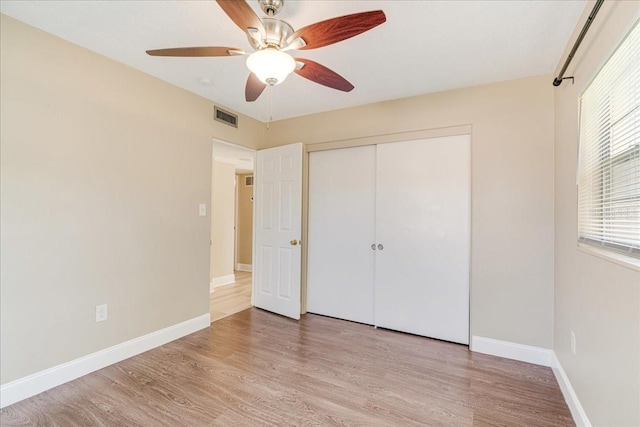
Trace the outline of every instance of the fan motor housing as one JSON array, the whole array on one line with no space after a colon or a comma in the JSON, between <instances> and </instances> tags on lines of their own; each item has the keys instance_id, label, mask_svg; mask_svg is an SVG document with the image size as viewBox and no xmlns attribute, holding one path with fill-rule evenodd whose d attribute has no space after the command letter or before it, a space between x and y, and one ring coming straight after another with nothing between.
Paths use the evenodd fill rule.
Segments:
<instances>
[{"instance_id":1,"label":"fan motor housing","mask_svg":"<svg viewBox=\"0 0 640 427\"><path fill-rule=\"evenodd\" d=\"M249 34L248 39L254 49L259 50L265 47L276 47L279 49L287 45L287 40L294 32L293 28L286 22L275 18L260 18L263 24L265 29L264 39L262 41L262 45L252 37Z\"/></svg>"}]
</instances>

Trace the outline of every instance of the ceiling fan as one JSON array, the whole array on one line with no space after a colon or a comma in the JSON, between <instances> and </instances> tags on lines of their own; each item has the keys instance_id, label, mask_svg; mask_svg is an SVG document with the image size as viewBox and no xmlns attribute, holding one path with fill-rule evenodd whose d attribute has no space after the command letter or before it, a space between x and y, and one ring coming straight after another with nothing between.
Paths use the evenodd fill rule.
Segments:
<instances>
[{"instance_id":1,"label":"ceiling fan","mask_svg":"<svg viewBox=\"0 0 640 427\"><path fill-rule=\"evenodd\" d=\"M249 102L255 101L268 85L272 86L280 83L292 72L321 85L346 92L350 91L355 87L337 73L320 64L308 59L293 57L286 51L314 49L337 43L367 31L385 22L386 17L383 11L379 10L352 14L334 18L312 24L295 31L287 22L274 18L284 5L284 0L257 0L267 17L259 18L245 0L216 0L218 4L237 26L245 32L251 45L256 51L250 54L246 62L250 71L245 90L245 99ZM148 50L146 53L152 56L193 57L211 57L245 55L245 51L237 48L216 46L208 47L188 47Z\"/></svg>"}]
</instances>

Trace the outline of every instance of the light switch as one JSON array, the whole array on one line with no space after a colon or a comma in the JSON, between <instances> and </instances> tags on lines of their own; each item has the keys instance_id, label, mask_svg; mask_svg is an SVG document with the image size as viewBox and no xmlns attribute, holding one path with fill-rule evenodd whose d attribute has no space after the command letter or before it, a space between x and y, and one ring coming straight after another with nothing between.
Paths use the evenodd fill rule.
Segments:
<instances>
[{"instance_id":1,"label":"light switch","mask_svg":"<svg viewBox=\"0 0 640 427\"><path fill-rule=\"evenodd\" d=\"M107 304L104 304L96 306L95 311L96 318L96 322L101 322L107 320L108 315L107 308Z\"/></svg>"},{"instance_id":2,"label":"light switch","mask_svg":"<svg viewBox=\"0 0 640 427\"><path fill-rule=\"evenodd\" d=\"M206 216L206 205L205 203L201 203L200 205L199 203L199 216Z\"/></svg>"}]
</instances>

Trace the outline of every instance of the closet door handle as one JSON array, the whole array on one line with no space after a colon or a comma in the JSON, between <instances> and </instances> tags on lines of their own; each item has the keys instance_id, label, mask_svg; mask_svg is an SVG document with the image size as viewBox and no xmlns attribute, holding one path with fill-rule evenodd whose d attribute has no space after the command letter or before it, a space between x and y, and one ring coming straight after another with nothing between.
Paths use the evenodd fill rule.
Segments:
<instances>
[{"instance_id":1,"label":"closet door handle","mask_svg":"<svg viewBox=\"0 0 640 427\"><path fill-rule=\"evenodd\" d=\"M377 245L373 244L371 245L371 249L375 251L376 250L376 246Z\"/></svg>"},{"instance_id":2,"label":"closet door handle","mask_svg":"<svg viewBox=\"0 0 640 427\"><path fill-rule=\"evenodd\" d=\"M384 248L385 247L381 244L378 244L377 247L378 250L383 250Z\"/></svg>"}]
</instances>

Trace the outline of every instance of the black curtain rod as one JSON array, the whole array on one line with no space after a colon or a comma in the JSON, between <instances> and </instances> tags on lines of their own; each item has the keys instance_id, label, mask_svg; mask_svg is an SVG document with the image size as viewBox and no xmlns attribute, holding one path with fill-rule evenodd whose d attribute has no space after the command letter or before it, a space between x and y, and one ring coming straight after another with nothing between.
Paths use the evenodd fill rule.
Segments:
<instances>
[{"instance_id":1,"label":"black curtain rod","mask_svg":"<svg viewBox=\"0 0 640 427\"><path fill-rule=\"evenodd\" d=\"M589 16L582 29L561 70L559 75L553 80L553 85L557 87L562 83L564 74L567 68L574 56L576 52L587 32L590 26L598 12L604 0L597 0Z\"/></svg>"}]
</instances>

